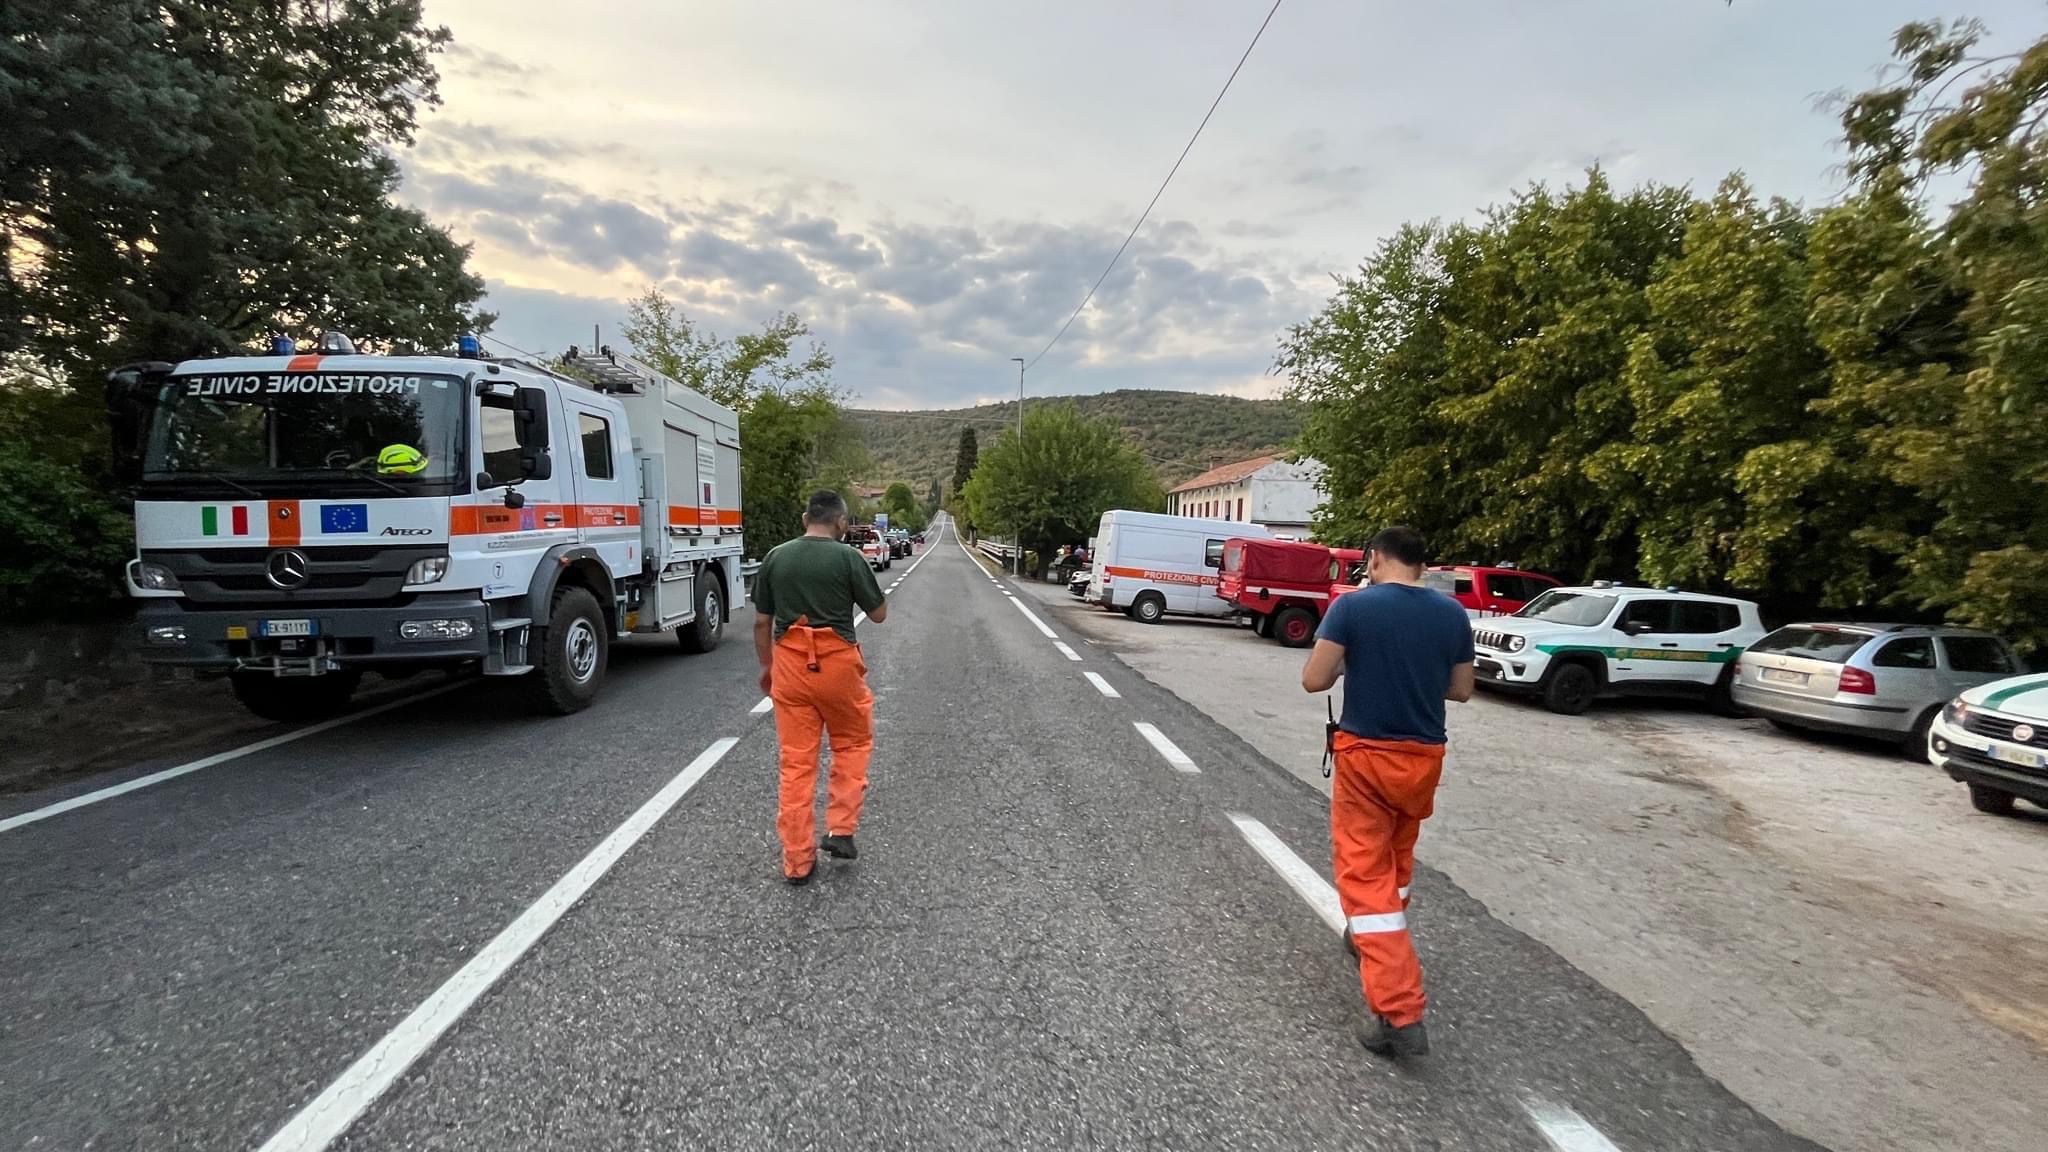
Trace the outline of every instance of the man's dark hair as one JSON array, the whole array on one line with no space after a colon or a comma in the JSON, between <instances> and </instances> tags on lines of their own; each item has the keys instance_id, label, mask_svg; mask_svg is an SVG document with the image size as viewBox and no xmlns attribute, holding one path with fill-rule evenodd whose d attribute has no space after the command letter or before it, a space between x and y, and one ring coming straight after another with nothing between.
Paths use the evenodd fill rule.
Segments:
<instances>
[{"instance_id":1,"label":"man's dark hair","mask_svg":"<svg viewBox=\"0 0 2048 1152\"><path fill-rule=\"evenodd\" d=\"M824 525L847 517L848 509L844 498L836 491L827 489L815 492L809 499L804 516L805 523L813 525Z\"/></svg>"},{"instance_id":2,"label":"man's dark hair","mask_svg":"<svg viewBox=\"0 0 2048 1152\"><path fill-rule=\"evenodd\" d=\"M1405 526L1391 526L1382 530L1371 539L1367 546L1368 552L1376 552L1388 558L1411 568L1422 568L1427 562L1427 551L1424 539L1416 530Z\"/></svg>"}]
</instances>

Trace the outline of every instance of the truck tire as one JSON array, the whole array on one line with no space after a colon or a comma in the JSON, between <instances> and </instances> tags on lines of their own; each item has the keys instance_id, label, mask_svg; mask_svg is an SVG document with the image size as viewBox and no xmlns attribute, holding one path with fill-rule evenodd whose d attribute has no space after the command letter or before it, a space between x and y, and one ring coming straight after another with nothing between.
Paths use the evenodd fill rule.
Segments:
<instances>
[{"instance_id":1,"label":"truck tire","mask_svg":"<svg viewBox=\"0 0 2048 1152\"><path fill-rule=\"evenodd\" d=\"M2016 799L2014 795L1971 782L1968 787L1973 807L1980 812L1993 815L2011 815L2014 809Z\"/></svg>"},{"instance_id":2,"label":"truck tire","mask_svg":"<svg viewBox=\"0 0 2048 1152\"><path fill-rule=\"evenodd\" d=\"M229 674L231 687L239 702L251 713L263 719L285 723L306 723L330 718L343 712L360 683L362 674L353 670L309 677L278 677L265 672L235 671Z\"/></svg>"},{"instance_id":3,"label":"truck tire","mask_svg":"<svg viewBox=\"0 0 2048 1152\"><path fill-rule=\"evenodd\" d=\"M1147 591L1139 595L1130 607L1130 616L1142 624L1159 624L1167 613L1163 597L1157 592Z\"/></svg>"},{"instance_id":4,"label":"truck tire","mask_svg":"<svg viewBox=\"0 0 2048 1152\"><path fill-rule=\"evenodd\" d=\"M718 647L723 635L724 620L724 602L720 584L708 568L698 574L696 596L696 615L694 621L676 630L683 651L694 654L707 653Z\"/></svg>"},{"instance_id":5,"label":"truck tire","mask_svg":"<svg viewBox=\"0 0 2048 1152\"><path fill-rule=\"evenodd\" d=\"M556 590L548 625L534 626L527 650L534 668L522 678L528 704L533 711L563 716L582 710L594 700L607 666L609 631L595 597L585 588L570 586Z\"/></svg>"},{"instance_id":6,"label":"truck tire","mask_svg":"<svg viewBox=\"0 0 2048 1152\"><path fill-rule=\"evenodd\" d=\"M1273 637L1272 625L1273 617L1269 614L1262 614L1254 613L1251 618L1253 632L1260 638L1269 639Z\"/></svg>"},{"instance_id":7,"label":"truck tire","mask_svg":"<svg viewBox=\"0 0 2048 1152\"><path fill-rule=\"evenodd\" d=\"M1285 647L1292 648L1306 647L1313 641L1317 622L1314 613L1299 606L1289 606L1274 616L1271 631L1274 638Z\"/></svg>"},{"instance_id":8,"label":"truck tire","mask_svg":"<svg viewBox=\"0 0 2048 1152\"><path fill-rule=\"evenodd\" d=\"M1550 711L1563 715L1580 715L1589 708L1597 693L1598 683L1592 671L1580 663L1566 662L1553 668L1545 679L1543 691L1543 703Z\"/></svg>"}]
</instances>

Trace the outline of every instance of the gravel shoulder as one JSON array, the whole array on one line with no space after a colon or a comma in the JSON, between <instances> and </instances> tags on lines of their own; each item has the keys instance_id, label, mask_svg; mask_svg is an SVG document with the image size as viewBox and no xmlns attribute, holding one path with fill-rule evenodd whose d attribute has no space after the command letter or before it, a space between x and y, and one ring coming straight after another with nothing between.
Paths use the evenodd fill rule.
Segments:
<instances>
[{"instance_id":1,"label":"gravel shoulder","mask_svg":"<svg viewBox=\"0 0 2048 1152\"><path fill-rule=\"evenodd\" d=\"M2048 812L1998 820L1972 811L1962 789L1928 766L1851 742L1787 737L1759 721L1729 721L1683 705L1611 703L1579 718L1557 717L1528 702L1484 697L1451 710L1451 756L1435 818L1426 826L1418 853L1489 908L1640 1008L1737 1095L1789 1129L1843 1152L2021 1151L2040 1147L2039 1120L2020 1085L2048 1083ZM1180 620L1150 628L1081 604L1056 586L1026 585L1023 592L1088 641L1206 714L1309 784L1327 790L1319 770L1324 703L1298 689L1301 656L1232 625Z\"/></svg>"}]
</instances>

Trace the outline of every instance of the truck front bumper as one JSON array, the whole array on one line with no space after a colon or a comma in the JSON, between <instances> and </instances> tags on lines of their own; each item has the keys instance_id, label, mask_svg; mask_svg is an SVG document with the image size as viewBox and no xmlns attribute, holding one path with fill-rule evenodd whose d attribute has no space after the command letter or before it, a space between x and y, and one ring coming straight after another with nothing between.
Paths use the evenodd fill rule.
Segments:
<instances>
[{"instance_id":1,"label":"truck front bumper","mask_svg":"<svg viewBox=\"0 0 2048 1152\"><path fill-rule=\"evenodd\" d=\"M1476 652L1474 662L1475 682L1478 686L1510 692L1528 693L1536 691L1540 687L1547 660L1538 652L1535 659L1531 659L1532 650L1515 653L1501 653L1481 648Z\"/></svg>"},{"instance_id":2,"label":"truck front bumper","mask_svg":"<svg viewBox=\"0 0 2048 1152\"><path fill-rule=\"evenodd\" d=\"M1957 782L1976 785L2007 793L2048 808L2048 755L2033 747L1997 740L1951 726L1946 716L1940 716L1931 727L1926 759Z\"/></svg>"},{"instance_id":3,"label":"truck front bumper","mask_svg":"<svg viewBox=\"0 0 2048 1152\"><path fill-rule=\"evenodd\" d=\"M276 667L282 664L307 673L400 664L453 664L484 658L490 639L489 612L474 594L421 594L402 606L292 608L286 605L256 609L189 605L182 600L154 599L143 602L137 613L137 641L142 657L149 663L198 668Z\"/></svg>"}]
</instances>

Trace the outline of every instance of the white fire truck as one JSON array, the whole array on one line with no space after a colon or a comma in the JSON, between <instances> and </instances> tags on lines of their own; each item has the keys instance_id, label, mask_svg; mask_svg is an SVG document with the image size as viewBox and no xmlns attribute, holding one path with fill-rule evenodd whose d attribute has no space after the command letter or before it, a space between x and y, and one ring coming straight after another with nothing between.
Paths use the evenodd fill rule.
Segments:
<instances>
[{"instance_id":1,"label":"white fire truck","mask_svg":"<svg viewBox=\"0 0 2048 1152\"><path fill-rule=\"evenodd\" d=\"M273 355L130 365L110 377L109 406L134 434L137 554L126 572L147 660L226 673L242 703L264 718L302 721L340 710L368 670L393 678L425 669L477 667L486 675L514 677L536 709L567 714L588 705L602 684L613 638L670 631L692 653L716 647L733 606L743 603L739 436L736 412L607 348L551 364L486 358L470 336L453 355L360 356L346 337L330 333L307 355L280 339Z\"/></svg>"}]
</instances>

